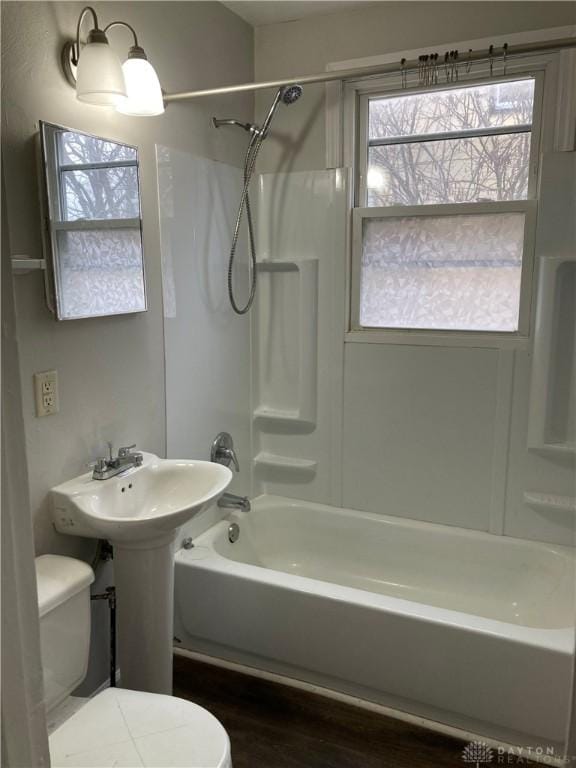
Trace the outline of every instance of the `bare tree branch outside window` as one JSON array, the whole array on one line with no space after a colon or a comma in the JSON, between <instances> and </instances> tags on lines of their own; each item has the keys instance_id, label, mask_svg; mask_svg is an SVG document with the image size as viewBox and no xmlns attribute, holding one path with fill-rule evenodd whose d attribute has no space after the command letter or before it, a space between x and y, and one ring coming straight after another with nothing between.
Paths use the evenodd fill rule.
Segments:
<instances>
[{"instance_id":1,"label":"bare tree branch outside window","mask_svg":"<svg viewBox=\"0 0 576 768\"><path fill-rule=\"evenodd\" d=\"M59 148L60 166L66 167L60 171L62 195L63 219L68 221L81 220L133 218L139 218L139 200L136 161L136 151L128 146L105 141L79 133L63 132L59 135L60 143ZM71 165L79 168L69 169Z\"/></svg>"},{"instance_id":2,"label":"bare tree branch outside window","mask_svg":"<svg viewBox=\"0 0 576 768\"><path fill-rule=\"evenodd\" d=\"M405 137L405 142L368 147L367 205L372 206L434 204L526 199L527 194L534 84L532 79L397 97L371 100L369 111L369 140ZM499 129L508 126L513 130L520 126L528 127L526 131L464 138L457 135L466 130ZM425 141L411 142L410 137L432 135L439 133L454 135L439 141Z\"/></svg>"}]
</instances>

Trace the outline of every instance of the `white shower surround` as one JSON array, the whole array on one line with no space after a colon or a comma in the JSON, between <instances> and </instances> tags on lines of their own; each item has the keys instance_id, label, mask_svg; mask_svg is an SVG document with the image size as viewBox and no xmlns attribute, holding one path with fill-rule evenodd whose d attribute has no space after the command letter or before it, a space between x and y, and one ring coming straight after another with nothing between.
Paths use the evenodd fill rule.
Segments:
<instances>
[{"instance_id":1,"label":"white shower surround","mask_svg":"<svg viewBox=\"0 0 576 768\"><path fill-rule=\"evenodd\" d=\"M518 744L549 744L561 751L567 714L573 641L575 556L572 549L436 525L263 495L254 502L251 513L234 513L195 539L195 547L176 554L176 634L188 649L276 672L493 738ZM231 520L240 524L240 540L230 545L226 532Z\"/></svg>"},{"instance_id":2,"label":"white shower surround","mask_svg":"<svg viewBox=\"0 0 576 768\"><path fill-rule=\"evenodd\" d=\"M411 601L346 584L341 558L349 552L360 583L371 543L363 525L386 523L388 532L403 532L404 544L395 550L423 583L427 546L422 547L423 562L410 556L414 540L435 529L443 556L427 561L432 579L436 563L454 562L445 597L464 591L465 563L455 564L459 543L466 541L487 557L499 578L467 582L498 595L514 576L515 552L537 557L573 540L574 514L545 509L545 514L517 502L518 495L554 487L560 495L572 496L573 476L568 465L527 472L526 424L530 358L526 349L469 348L405 341L401 344L344 343L348 176L344 170L265 174L259 178L258 231L260 279L252 326L252 350L225 309L225 247L239 171L205 164L187 181L190 165L172 164L181 174L171 240L162 249L181 265L173 285L181 292L176 315L167 318L169 447L183 442L189 450L202 450L225 402L235 439L238 432L242 468L252 455L255 493L283 496L283 514L271 516L266 527L271 541L284 542L287 516L305 535L312 520L317 522L333 565L330 582L311 575L294 575L250 563L230 561L214 550L209 536L224 533L227 522L201 535L223 512L217 509L185 526L181 536L195 536L194 550L176 554L176 634L184 648L274 672L506 742L521 745L551 743L561 753L567 714L571 656L574 647L573 610L565 627L524 627L505 617L477 616L469 606L437 605L425 594ZM218 300L214 305L219 353L212 360L220 375L198 370L182 349L195 350L189 335L198 331L192 309L202 297L197 265L204 264ZM248 435L248 380L238 387L237 373L248 353L252 359L252 431ZM204 192L212 186L225 192L226 216ZM213 338L214 326L203 326L197 338ZM330 536L345 519L347 535ZM550 231L550 217L542 216L543 233ZM521 541L512 537L550 541L551 545ZM297 507L305 510L298 522L292 511ZM367 547L350 545L365 536ZM536 610L548 602L542 594ZM191 192L199 197L189 206Z\"/></svg>"}]
</instances>

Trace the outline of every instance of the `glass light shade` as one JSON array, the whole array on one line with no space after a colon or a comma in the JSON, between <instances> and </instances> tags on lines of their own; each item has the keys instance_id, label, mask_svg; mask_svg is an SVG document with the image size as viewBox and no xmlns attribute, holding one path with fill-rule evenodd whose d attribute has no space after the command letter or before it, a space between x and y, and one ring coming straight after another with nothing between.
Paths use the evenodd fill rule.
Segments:
<instances>
[{"instance_id":1,"label":"glass light shade","mask_svg":"<svg viewBox=\"0 0 576 768\"><path fill-rule=\"evenodd\" d=\"M76 91L77 99L87 103L104 106L116 106L126 99L127 92L120 60L108 44L101 42L91 42L82 48L79 58L76 77Z\"/></svg>"},{"instance_id":2,"label":"glass light shade","mask_svg":"<svg viewBox=\"0 0 576 768\"><path fill-rule=\"evenodd\" d=\"M126 115L143 116L153 116L162 114L164 110L164 104L159 79L154 69L145 58L128 58L123 64L122 69L127 89L128 98L116 106L118 111Z\"/></svg>"}]
</instances>

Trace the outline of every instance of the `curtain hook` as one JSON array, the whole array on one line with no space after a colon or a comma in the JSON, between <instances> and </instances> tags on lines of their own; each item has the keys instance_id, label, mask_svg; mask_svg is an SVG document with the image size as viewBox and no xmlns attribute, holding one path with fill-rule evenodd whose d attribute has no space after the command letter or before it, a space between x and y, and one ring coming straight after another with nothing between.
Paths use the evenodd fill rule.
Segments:
<instances>
[{"instance_id":1,"label":"curtain hook","mask_svg":"<svg viewBox=\"0 0 576 768\"><path fill-rule=\"evenodd\" d=\"M406 58L402 58L400 63L401 81L401 88L406 90L407 84L406 61Z\"/></svg>"},{"instance_id":2,"label":"curtain hook","mask_svg":"<svg viewBox=\"0 0 576 768\"><path fill-rule=\"evenodd\" d=\"M466 65L466 74L470 74L472 66L471 53L472 55L472 48L468 49L468 57Z\"/></svg>"},{"instance_id":3,"label":"curtain hook","mask_svg":"<svg viewBox=\"0 0 576 768\"><path fill-rule=\"evenodd\" d=\"M454 50L454 58L455 78L457 82L459 79L459 54L458 50Z\"/></svg>"},{"instance_id":4,"label":"curtain hook","mask_svg":"<svg viewBox=\"0 0 576 768\"><path fill-rule=\"evenodd\" d=\"M493 74L493 62L494 46L490 44L489 51L489 63L490 75L492 78Z\"/></svg>"},{"instance_id":5,"label":"curtain hook","mask_svg":"<svg viewBox=\"0 0 576 768\"><path fill-rule=\"evenodd\" d=\"M503 75L506 75L507 67L508 44L509 43L504 43L503 48Z\"/></svg>"}]
</instances>

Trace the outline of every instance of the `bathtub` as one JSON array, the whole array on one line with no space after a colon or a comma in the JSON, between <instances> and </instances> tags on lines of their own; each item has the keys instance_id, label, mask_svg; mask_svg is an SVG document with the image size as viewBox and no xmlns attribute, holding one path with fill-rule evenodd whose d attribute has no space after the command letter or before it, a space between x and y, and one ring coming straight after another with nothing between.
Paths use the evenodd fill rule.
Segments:
<instances>
[{"instance_id":1,"label":"bathtub","mask_svg":"<svg viewBox=\"0 0 576 768\"><path fill-rule=\"evenodd\" d=\"M194 539L194 548L175 553L176 633L182 647L284 675L454 727L515 744L551 746L560 751L567 723L571 664L574 647L575 558L573 549L263 495L254 501L251 513L234 512ZM234 544L228 538L230 522L238 523L241 534Z\"/></svg>"}]
</instances>

